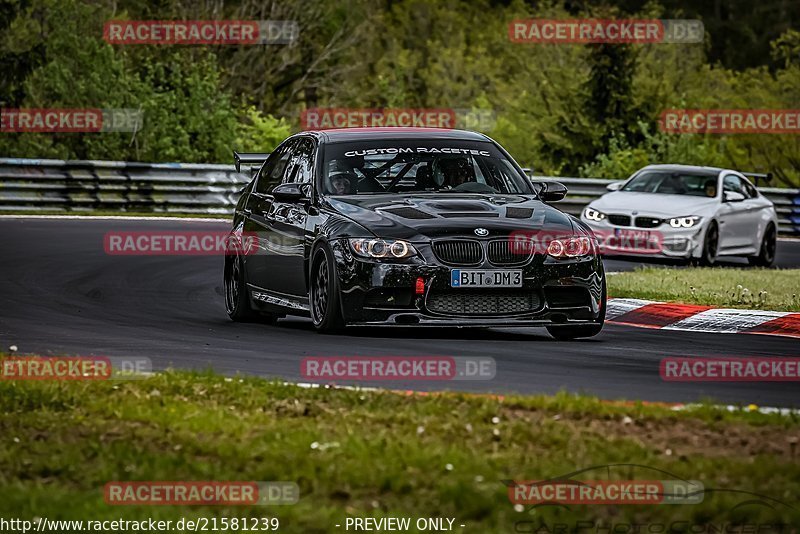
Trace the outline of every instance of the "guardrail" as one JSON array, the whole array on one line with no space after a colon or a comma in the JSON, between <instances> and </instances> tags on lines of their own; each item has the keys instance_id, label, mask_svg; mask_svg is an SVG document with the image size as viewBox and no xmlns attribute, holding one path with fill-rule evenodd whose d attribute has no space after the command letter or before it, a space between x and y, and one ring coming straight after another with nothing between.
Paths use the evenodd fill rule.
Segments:
<instances>
[{"instance_id":1,"label":"guardrail","mask_svg":"<svg viewBox=\"0 0 800 534\"><path fill-rule=\"evenodd\" d=\"M98 211L143 212L186 214L231 214L241 189L250 179L249 172L237 173L233 165L193 164L156 164L106 161L73 161L0 158L0 212L40 212L59 211L76 213ZM592 200L607 192L606 186L615 180L564 177L534 176L536 180L561 182L569 188L569 194L558 206L565 211L575 216ZM785 235L800 235L800 189L758 188L762 193L775 203L779 218L779 232Z\"/></svg>"}]
</instances>

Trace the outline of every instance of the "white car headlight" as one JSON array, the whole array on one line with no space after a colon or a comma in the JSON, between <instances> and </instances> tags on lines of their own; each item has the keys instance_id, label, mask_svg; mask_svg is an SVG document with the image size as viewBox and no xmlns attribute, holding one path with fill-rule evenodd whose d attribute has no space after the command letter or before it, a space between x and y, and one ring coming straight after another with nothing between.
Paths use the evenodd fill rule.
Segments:
<instances>
[{"instance_id":1,"label":"white car headlight","mask_svg":"<svg viewBox=\"0 0 800 534\"><path fill-rule=\"evenodd\" d=\"M702 218L698 216L689 216L685 217L681 217L673 218L669 219L669 223L671 227L676 228L690 228L696 225L700 222Z\"/></svg>"},{"instance_id":2,"label":"white car headlight","mask_svg":"<svg viewBox=\"0 0 800 534\"><path fill-rule=\"evenodd\" d=\"M355 255L366 258L387 259L403 259L408 258L417 254L417 252L411 243L400 240L387 240L375 238L353 238L348 240L351 249Z\"/></svg>"},{"instance_id":3,"label":"white car headlight","mask_svg":"<svg viewBox=\"0 0 800 534\"><path fill-rule=\"evenodd\" d=\"M584 216L588 219L594 221L600 221L606 218L605 214L590 207L586 207L584 211Z\"/></svg>"}]
</instances>

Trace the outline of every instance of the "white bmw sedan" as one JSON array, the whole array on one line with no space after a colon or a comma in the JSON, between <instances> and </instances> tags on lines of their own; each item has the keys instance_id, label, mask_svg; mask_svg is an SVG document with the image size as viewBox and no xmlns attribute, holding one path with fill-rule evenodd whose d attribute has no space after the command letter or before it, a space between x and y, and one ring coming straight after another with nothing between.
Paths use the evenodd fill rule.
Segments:
<instances>
[{"instance_id":1,"label":"white bmw sedan","mask_svg":"<svg viewBox=\"0 0 800 534\"><path fill-rule=\"evenodd\" d=\"M650 165L636 172L626 181L613 183L608 186L610 192L589 204L581 213L581 220L592 228L597 236L602 251L606 253L681 259L704 265L712 265L722 256L746 256L752 265L771 266L775 258L778 220L774 204L762 195L742 173L733 170L696 166L674 165Z\"/></svg>"}]
</instances>

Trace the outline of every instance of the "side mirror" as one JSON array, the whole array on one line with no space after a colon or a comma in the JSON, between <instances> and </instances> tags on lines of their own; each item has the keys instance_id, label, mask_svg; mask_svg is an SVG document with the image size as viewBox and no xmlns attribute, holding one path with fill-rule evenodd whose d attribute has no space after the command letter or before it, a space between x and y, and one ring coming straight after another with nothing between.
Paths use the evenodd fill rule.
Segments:
<instances>
[{"instance_id":1,"label":"side mirror","mask_svg":"<svg viewBox=\"0 0 800 534\"><path fill-rule=\"evenodd\" d=\"M606 188L609 191L617 191L621 189L625 182L626 181L616 181L607 185Z\"/></svg>"},{"instance_id":2,"label":"side mirror","mask_svg":"<svg viewBox=\"0 0 800 534\"><path fill-rule=\"evenodd\" d=\"M739 192L731 191L724 191L723 202L740 202L745 200L745 196Z\"/></svg>"},{"instance_id":3,"label":"side mirror","mask_svg":"<svg viewBox=\"0 0 800 534\"><path fill-rule=\"evenodd\" d=\"M541 200L545 202L556 202L564 199L568 191L567 187L559 182L538 182L539 187L538 194Z\"/></svg>"},{"instance_id":4,"label":"side mirror","mask_svg":"<svg viewBox=\"0 0 800 534\"><path fill-rule=\"evenodd\" d=\"M281 184L275 187L272 191L272 195L276 200L284 202L296 203L304 200L308 200L308 197L302 186L305 184L293 183L289 183L285 184Z\"/></svg>"}]
</instances>

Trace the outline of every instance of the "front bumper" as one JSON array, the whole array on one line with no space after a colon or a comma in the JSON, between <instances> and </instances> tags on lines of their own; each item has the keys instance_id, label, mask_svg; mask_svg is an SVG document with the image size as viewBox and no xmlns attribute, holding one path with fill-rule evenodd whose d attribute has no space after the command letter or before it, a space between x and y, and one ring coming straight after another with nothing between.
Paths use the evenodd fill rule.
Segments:
<instances>
[{"instance_id":1,"label":"front bumper","mask_svg":"<svg viewBox=\"0 0 800 534\"><path fill-rule=\"evenodd\" d=\"M623 227L610 224L607 220L599 221L590 220L581 214L581 221L591 228L597 238L602 256L608 257L619 256L627 256L648 257L664 259L687 259L701 257L704 233L704 225L701 224L691 228L674 228L667 224L662 224L654 228ZM644 233L650 234L644 238Z\"/></svg>"},{"instance_id":2,"label":"front bumper","mask_svg":"<svg viewBox=\"0 0 800 534\"><path fill-rule=\"evenodd\" d=\"M399 263L385 263L353 257L345 243L338 241L333 246L337 267L344 318L350 325L421 326L519 327L597 323L602 313L605 280L602 264L598 256L569 260L556 260L536 254L523 266L501 267L488 264L463 268L486 269L522 269L523 284L521 288L483 289L451 288L450 283L452 267L441 263L433 254L429 245L414 243L421 256ZM421 277L425 286L421 294L417 292L417 281ZM453 311L463 305L470 309Z\"/></svg>"}]
</instances>

